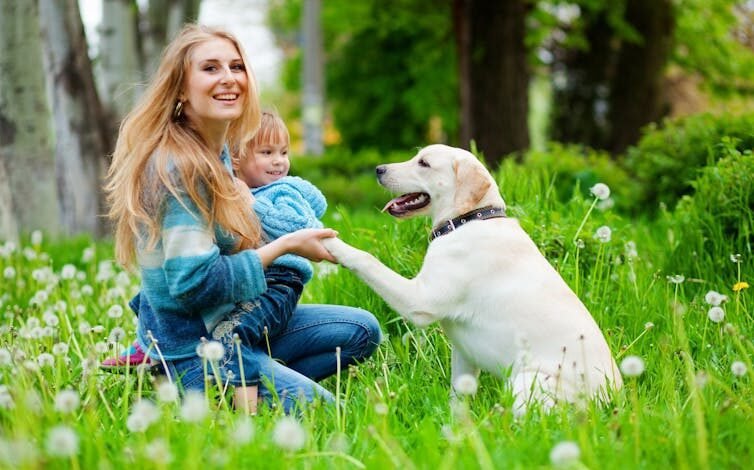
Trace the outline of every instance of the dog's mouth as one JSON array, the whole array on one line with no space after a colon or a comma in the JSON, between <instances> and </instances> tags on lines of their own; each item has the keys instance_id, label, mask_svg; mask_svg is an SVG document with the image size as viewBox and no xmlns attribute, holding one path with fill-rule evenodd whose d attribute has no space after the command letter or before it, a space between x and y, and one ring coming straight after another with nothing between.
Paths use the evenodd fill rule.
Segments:
<instances>
[{"instance_id":1,"label":"dog's mouth","mask_svg":"<svg viewBox=\"0 0 754 470\"><path fill-rule=\"evenodd\" d=\"M430 197L428 194L420 192L413 193L408 193L397 197L389 201L381 211L386 211L394 217L403 217L427 206L430 202Z\"/></svg>"}]
</instances>

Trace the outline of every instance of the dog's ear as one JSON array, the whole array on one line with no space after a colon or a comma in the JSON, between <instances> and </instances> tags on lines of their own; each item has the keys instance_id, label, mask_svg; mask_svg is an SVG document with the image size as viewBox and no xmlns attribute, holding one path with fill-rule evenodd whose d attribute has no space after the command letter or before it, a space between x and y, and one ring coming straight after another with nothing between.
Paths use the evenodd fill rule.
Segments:
<instances>
[{"instance_id":1,"label":"dog's ear","mask_svg":"<svg viewBox=\"0 0 754 470\"><path fill-rule=\"evenodd\" d=\"M491 185L488 174L484 168L477 162L464 159L458 159L453 162L453 167L456 179L456 185L454 199L454 205L458 213L461 214L468 212L474 209L487 192Z\"/></svg>"}]
</instances>

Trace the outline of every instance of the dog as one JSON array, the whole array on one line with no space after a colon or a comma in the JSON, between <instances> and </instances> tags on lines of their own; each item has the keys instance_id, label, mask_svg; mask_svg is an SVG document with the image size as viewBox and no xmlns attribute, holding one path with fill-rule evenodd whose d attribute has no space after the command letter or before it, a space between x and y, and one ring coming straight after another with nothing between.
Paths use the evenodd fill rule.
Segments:
<instances>
[{"instance_id":1,"label":"dog","mask_svg":"<svg viewBox=\"0 0 754 470\"><path fill-rule=\"evenodd\" d=\"M513 412L520 415L534 401L547 410L560 401L580 403L591 398L608 399L608 389L619 389L622 385L621 376L602 332L582 302L544 257L516 219L505 216L505 204L495 180L473 154L462 149L436 144L421 149L416 156L406 162L381 165L376 168L379 183L392 192L402 194L388 202L383 210L398 218L426 215L432 218L433 227L428 248L419 273L411 280L397 274L367 252L354 248L338 238L324 239L325 246L341 265L350 270L380 296L402 317L420 327L439 321L451 344L451 394L458 378L465 374L477 377L481 369L500 377L508 377L514 397Z\"/></svg>"}]
</instances>

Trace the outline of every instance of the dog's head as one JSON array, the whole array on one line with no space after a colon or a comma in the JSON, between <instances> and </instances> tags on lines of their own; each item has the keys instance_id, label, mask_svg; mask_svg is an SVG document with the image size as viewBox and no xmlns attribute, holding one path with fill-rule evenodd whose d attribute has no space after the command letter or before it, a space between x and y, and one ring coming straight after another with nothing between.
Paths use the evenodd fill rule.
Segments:
<instances>
[{"instance_id":1,"label":"dog's head","mask_svg":"<svg viewBox=\"0 0 754 470\"><path fill-rule=\"evenodd\" d=\"M376 170L380 184L392 192L403 194L388 202L384 209L396 217L410 217L416 215L430 215L435 221L449 219L486 205L504 206L494 179L473 154L462 149L436 144L421 149L415 157L405 162L378 166Z\"/></svg>"}]
</instances>

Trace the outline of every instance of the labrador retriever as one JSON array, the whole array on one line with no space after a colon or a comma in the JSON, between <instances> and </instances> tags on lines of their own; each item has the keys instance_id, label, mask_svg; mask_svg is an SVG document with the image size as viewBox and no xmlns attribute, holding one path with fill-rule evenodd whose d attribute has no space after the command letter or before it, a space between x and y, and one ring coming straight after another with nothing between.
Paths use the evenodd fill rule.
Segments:
<instances>
[{"instance_id":1,"label":"labrador retriever","mask_svg":"<svg viewBox=\"0 0 754 470\"><path fill-rule=\"evenodd\" d=\"M605 399L609 388L617 389L622 386L622 380L603 334L585 306L541 253L516 220L505 216L505 205L495 181L481 163L468 151L443 145L429 145L409 161L378 166L376 170L380 184L400 196L391 200L383 209L396 217L430 215L434 227L422 267L414 279L407 279L395 273L370 254L355 248L336 238L322 241L340 264L356 274L404 318L420 327L439 322L451 343L451 388L462 374L478 375L480 369L509 379L514 396L514 413L521 414L534 401L547 410L560 400L576 402L591 398Z\"/></svg>"}]
</instances>

